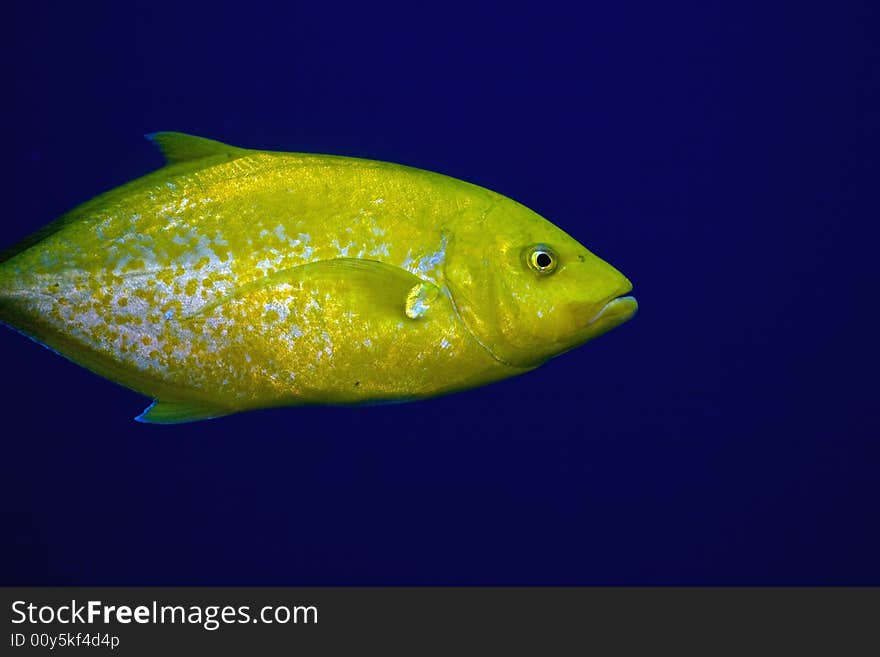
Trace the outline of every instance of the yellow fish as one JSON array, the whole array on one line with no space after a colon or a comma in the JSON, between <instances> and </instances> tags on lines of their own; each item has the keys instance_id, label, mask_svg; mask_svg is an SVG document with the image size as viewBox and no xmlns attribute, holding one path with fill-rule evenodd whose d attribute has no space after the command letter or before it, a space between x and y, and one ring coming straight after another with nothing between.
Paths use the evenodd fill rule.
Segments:
<instances>
[{"instance_id":1,"label":"yellow fish","mask_svg":"<svg viewBox=\"0 0 880 657\"><path fill-rule=\"evenodd\" d=\"M90 370L155 399L137 420L154 423L176 423L216 417L250 409L311 404L351 404L424 398L478 386L524 372L627 321L638 309L628 279L550 222L507 197L451 177L390 163L336 156L248 150L181 133L165 132L147 136L165 153L166 167L88 201L5 253L0 264L0 320Z\"/></svg>"}]
</instances>

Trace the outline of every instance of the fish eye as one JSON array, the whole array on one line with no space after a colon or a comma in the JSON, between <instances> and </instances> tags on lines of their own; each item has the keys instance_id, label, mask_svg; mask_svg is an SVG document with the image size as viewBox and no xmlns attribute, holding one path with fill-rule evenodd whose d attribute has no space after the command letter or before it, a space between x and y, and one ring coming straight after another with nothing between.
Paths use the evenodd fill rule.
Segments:
<instances>
[{"instance_id":1,"label":"fish eye","mask_svg":"<svg viewBox=\"0 0 880 657\"><path fill-rule=\"evenodd\" d=\"M557 268L558 262L558 257L552 249L545 245L535 245L526 250L526 260L529 267L540 274L550 274Z\"/></svg>"}]
</instances>

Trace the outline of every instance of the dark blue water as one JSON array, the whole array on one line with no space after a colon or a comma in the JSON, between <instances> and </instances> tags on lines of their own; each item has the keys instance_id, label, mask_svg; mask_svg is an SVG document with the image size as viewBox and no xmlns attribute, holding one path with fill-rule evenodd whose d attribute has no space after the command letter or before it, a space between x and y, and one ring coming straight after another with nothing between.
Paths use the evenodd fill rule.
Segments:
<instances>
[{"instance_id":1,"label":"dark blue water","mask_svg":"<svg viewBox=\"0 0 880 657\"><path fill-rule=\"evenodd\" d=\"M549 218L630 276L642 308L635 320L523 377L460 395L414 404L357 409L278 409L178 427L148 427L131 421L149 401L89 373L10 331L0 331L3 424L0 466L1 584L880 584L876 295L878 86L866 14L842 8L783 10L707 2L543 3L520 9L506 3L403 3L206 3L204 8L132 2L97 5L14 2L3 28L4 209L2 246L10 245L77 203L161 165L143 133L178 129L249 147L334 153L394 161L447 173L514 197Z\"/></svg>"}]
</instances>

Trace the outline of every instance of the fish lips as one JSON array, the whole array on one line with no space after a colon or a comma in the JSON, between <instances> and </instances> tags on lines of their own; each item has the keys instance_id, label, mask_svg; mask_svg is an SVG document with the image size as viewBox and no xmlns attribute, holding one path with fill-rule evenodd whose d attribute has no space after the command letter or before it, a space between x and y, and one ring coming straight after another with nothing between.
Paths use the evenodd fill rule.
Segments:
<instances>
[{"instance_id":1,"label":"fish lips","mask_svg":"<svg viewBox=\"0 0 880 657\"><path fill-rule=\"evenodd\" d=\"M638 310L638 304L635 298L630 295L616 296L604 304L588 323L586 327L591 338L602 334L622 324L632 318Z\"/></svg>"}]
</instances>

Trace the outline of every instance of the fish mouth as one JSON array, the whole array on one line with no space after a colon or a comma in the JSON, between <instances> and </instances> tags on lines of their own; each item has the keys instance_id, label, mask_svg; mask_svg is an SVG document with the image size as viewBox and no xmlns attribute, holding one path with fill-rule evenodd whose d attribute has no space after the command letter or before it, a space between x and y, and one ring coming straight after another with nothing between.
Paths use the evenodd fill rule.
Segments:
<instances>
[{"instance_id":1,"label":"fish mouth","mask_svg":"<svg viewBox=\"0 0 880 657\"><path fill-rule=\"evenodd\" d=\"M634 296L628 295L622 295L614 298L607 302L588 323L588 326L592 326L598 322L620 318L625 321L634 315L638 308L638 304Z\"/></svg>"}]
</instances>

